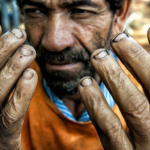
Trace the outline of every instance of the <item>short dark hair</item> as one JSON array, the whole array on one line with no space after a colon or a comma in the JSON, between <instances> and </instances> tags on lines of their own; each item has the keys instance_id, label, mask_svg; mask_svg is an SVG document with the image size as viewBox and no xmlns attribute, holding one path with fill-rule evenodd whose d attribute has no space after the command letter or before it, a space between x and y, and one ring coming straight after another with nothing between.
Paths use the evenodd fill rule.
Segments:
<instances>
[{"instance_id":1,"label":"short dark hair","mask_svg":"<svg viewBox=\"0 0 150 150\"><path fill-rule=\"evenodd\" d=\"M116 9L120 9L122 6L125 0L105 0L110 4L110 8L114 13L118 10ZM17 3L20 8L21 9L22 9L22 5L21 0L17 0Z\"/></svg>"},{"instance_id":2,"label":"short dark hair","mask_svg":"<svg viewBox=\"0 0 150 150\"><path fill-rule=\"evenodd\" d=\"M125 0L105 0L108 1L109 5L110 5L110 9L114 12L115 12L122 7L123 4Z\"/></svg>"}]
</instances>

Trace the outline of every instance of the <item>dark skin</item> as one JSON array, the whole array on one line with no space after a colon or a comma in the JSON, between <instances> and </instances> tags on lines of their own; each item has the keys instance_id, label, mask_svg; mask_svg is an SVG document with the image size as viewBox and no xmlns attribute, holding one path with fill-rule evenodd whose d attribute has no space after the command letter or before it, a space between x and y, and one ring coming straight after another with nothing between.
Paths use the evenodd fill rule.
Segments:
<instances>
[{"instance_id":1,"label":"dark skin","mask_svg":"<svg viewBox=\"0 0 150 150\"><path fill-rule=\"evenodd\" d=\"M36 53L33 47L25 45L21 46L25 41L26 37L26 35L25 31L15 29L10 32L8 32L0 37L0 92L0 105L1 109L0 122L0 149L4 150L7 149L20 149L20 142L21 138L20 134L25 114L28 108L31 99L36 87L37 81L37 75L35 71L31 69L27 69L31 64L35 58L36 57ZM7 101L10 93L11 93L15 85L15 90L13 96ZM2 31L0 27L0 29L0 34Z\"/></svg>"},{"instance_id":2,"label":"dark skin","mask_svg":"<svg viewBox=\"0 0 150 150\"><path fill-rule=\"evenodd\" d=\"M112 56L104 49L100 49L94 52L91 57L91 61L94 67L101 78L113 96L121 111L127 123L129 130L126 132L124 132L123 128L118 118L112 111L106 102L106 101L96 82L93 78L86 77L80 81L79 88L80 93L84 104L87 109L96 128L100 137L102 142L105 149L131 150L136 149L141 149L148 150L150 145L149 141L150 139L150 120L149 113L150 115L149 102L149 71L146 69L149 69L150 55L135 41L130 37L124 34L118 34L111 43L113 49L117 55L125 65L141 84L147 93L147 96L143 95L132 83L124 73L118 65ZM148 38L150 43L150 28L148 34Z\"/></svg>"},{"instance_id":3,"label":"dark skin","mask_svg":"<svg viewBox=\"0 0 150 150\"><path fill-rule=\"evenodd\" d=\"M117 18L118 20L123 16L119 16L119 12L113 17L112 11L110 11L108 3L103 0L95 0L86 2L76 1L69 0L69 1L64 0L60 1L56 0L45 0L43 1L38 0L34 1L29 1L25 3L22 10L24 14L25 18L25 24L28 38L32 46L37 50L40 46L47 51L52 52L59 52L69 47L76 50L80 49L84 50L85 49L91 54L94 50L102 47L109 48L110 46L109 42L110 37L113 33L111 32L117 32L114 30L120 30L120 25L122 25L124 18L117 25L114 23ZM41 66L41 70L45 66L46 71L52 70L53 71L61 71L61 74L66 73L68 74L67 77L69 78L69 74L73 76L80 73L83 69L85 65L84 63L80 62L70 67L72 63L64 62L68 65L64 65L59 61L54 61L51 63L47 63L47 61ZM72 94L73 95L67 94L63 95L58 92L58 96L63 100L66 105L70 110L75 117L75 118L79 118L85 108L80 100L80 97L78 93ZM95 75L95 79L97 79L98 84L100 81L99 77ZM126 12L125 12L123 17L126 17ZM95 44L101 42L101 45ZM57 93L58 88L54 91ZM128 7L127 9L125 11L128 11Z\"/></svg>"},{"instance_id":4,"label":"dark skin","mask_svg":"<svg viewBox=\"0 0 150 150\"><path fill-rule=\"evenodd\" d=\"M78 25L73 23L69 27L63 26L61 21L63 12L59 7L54 7L55 9L53 18L55 22L45 21L53 26L53 30L49 30L48 26L42 26L36 19L35 22L27 21L26 25L31 44L36 48L40 42L47 50L54 50L61 51L66 45L70 44L73 46L78 45L82 42L92 54L91 59L92 64L99 77L96 81L90 77L86 77L81 80L78 87L83 104L79 102L80 99L78 93L74 95L61 95L65 103L77 118L78 116L73 112L79 108L76 114L81 114L84 108L83 105L84 104L97 130L105 149L114 149L123 150L142 149L147 150L150 146L150 123L148 98L138 91L120 68L112 56L105 50L101 49L94 51L93 46L90 41L93 36L92 31L100 29L100 24L102 28L100 33L101 37L106 38L110 30L110 24L112 16L112 12L108 9L109 7L104 1L92 0L100 6L102 5L106 6L107 13L104 13L101 17L97 15L97 19L94 19L95 23L90 21L91 13L85 14L86 19ZM35 90L37 82L37 76L34 70L28 68L35 58L35 51L33 47L29 46L24 46L20 47L24 42L26 38L26 34L23 30L14 29L14 30L5 34L0 37L0 103L1 107L0 132L0 149L4 150L11 149L20 149L21 140L20 139L20 134L24 118L26 112L32 96ZM126 66L137 78L143 87L149 95L149 68L150 55L137 43L132 39L128 37L124 34L120 34L111 42L111 46L117 55ZM97 83L100 79L103 81L113 96L121 111L129 127L129 132L126 134L123 129L119 120L109 107ZM118 33L122 28L130 5L130 1L126 0L121 10L118 10L113 19L112 30L112 35ZM15 85L15 92L8 102L7 100L10 93ZM51 5L57 6L58 2L57 0L50 2ZM76 71L80 70L83 64L77 64ZM57 25L55 21L62 25L63 30ZM63 31L66 30L65 36L63 38ZM149 29L148 36L150 42L150 31ZM75 108L70 108L72 102L74 107ZM77 100L80 105L75 105ZM74 30L69 31L74 27ZM72 31L75 37L72 36ZM106 43L106 48L109 47ZM39 41L43 38L41 42Z\"/></svg>"}]
</instances>

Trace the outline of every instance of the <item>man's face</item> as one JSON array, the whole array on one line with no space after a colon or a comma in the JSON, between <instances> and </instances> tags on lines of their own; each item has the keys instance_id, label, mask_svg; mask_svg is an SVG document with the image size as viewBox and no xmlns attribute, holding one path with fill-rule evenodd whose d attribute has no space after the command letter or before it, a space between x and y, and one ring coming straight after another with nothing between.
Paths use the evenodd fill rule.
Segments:
<instances>
[{"instance_id":1,"label":"man's face","mask_svg":"<svg viewBox=\"0 0 150 150\"><path fill-rule=\"evenodd\" d=\"M24 0L25 6L24 4L23 10L25 17L25 24L29 42L37 51L37 61L41 69L42 75L46 80L49 86L53 89L55 93L68 94L73 94L77 92L77 88L78 82L81 78L87 75L91 76L96 78L96 74L90 62L90 56L93 51L99 48L108 48L111 46L109 44L113 19L113 15L109 8L109 4L104 0Z\"/></svg>"}]
</instances>

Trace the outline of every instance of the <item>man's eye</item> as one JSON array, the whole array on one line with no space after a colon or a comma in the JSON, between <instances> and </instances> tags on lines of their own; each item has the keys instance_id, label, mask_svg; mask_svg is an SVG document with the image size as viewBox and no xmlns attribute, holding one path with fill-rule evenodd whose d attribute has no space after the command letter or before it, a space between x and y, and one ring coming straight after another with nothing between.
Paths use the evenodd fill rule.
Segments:
<instances>
[{"instance_id":1,"label":"man's eye","mask_svg":"<svg viewBox=\"0 0 150 150\"><path fill-rule=\"evenodd\" d=\"M87 10L83 9L78 9L76 8L71 10L71 14L72 18L77 19L83 19L93 16L95 13L92 11Z\"/></svg>"},{"instance_id":2,"label":"man's eye","mask_svg":"<svg viewBox=\"0 0 150 150\"><path fill-rule=\"evenodd\" d=\"M38 9L26 9L25 12L25 14L38 14L42 13L42 11Z\"/></svg>"},{"instance_id":3,"label":"man's eye","mask_svg":"<svg viewBox=\"0 0 150 150\"><path fill-rule=\"evenodd\" d=\"M89 11L81 9L73 9L71 12L71 14L80 14L89 13Z\"/></svg>"}]
</instances>

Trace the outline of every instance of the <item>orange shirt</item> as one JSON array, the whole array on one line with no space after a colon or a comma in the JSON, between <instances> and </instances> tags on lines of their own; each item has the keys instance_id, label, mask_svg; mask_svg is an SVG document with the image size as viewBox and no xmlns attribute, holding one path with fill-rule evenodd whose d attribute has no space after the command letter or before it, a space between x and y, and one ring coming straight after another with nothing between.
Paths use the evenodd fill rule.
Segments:
<instances>
[{"instance_id":1,"label":"orange shirt","mask_svg":"<svg viewBox=\"0 0 150 150\"><path fill-rule=\"evenodd\" d=\"M31 101L29 108L25 117L25 119L21 134L22 135L21 142L21 150L101 150L103 149L96 131L92 123L90 122L81 123L79 122L75 122L66 118L59 110L51 101L47 96L44 90L42 85L42 81L39 68L38 67L36 63L34 62L32 66L32 68L36 70L38 74L39 78L39 81L34 95ZM126 123L125 122L116 104L113 108L113 111L117 114L120 119L125 130L127 129Z\"/></svg>"}]
</instances>

